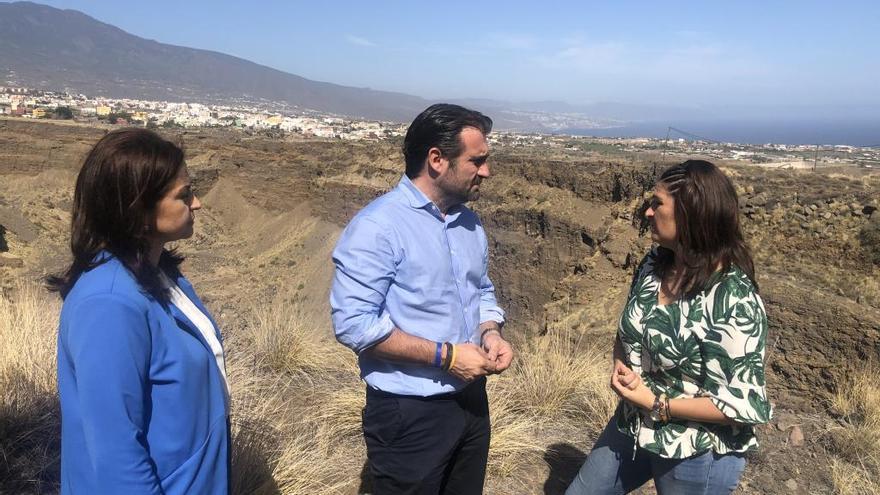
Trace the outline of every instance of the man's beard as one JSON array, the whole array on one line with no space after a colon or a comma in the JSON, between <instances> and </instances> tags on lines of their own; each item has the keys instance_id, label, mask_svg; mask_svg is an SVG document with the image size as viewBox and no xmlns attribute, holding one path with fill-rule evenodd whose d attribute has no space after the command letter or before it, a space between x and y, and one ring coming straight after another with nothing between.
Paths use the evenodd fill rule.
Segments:
<instances>
[{"instance_id":1,"label":"man's beard","mask_svg":"<svg viewBox=\"0 0 880 495\"><path fill-rule=\"evenodd\" d=\"M472 188L468 190L467 197L467 201L474 201L478 200L480 196L480 192L479 188L475 189Z\"/></svg>"},{"instance_id":2,"label":"man's beard","mask_svg":"<svg viewBox=\"0 0 880 495\"><path fill-rule=\"evenodd\" d=\"M471 182L466 189L461 188L445 180L439 184L440 189L443 193L446 204L450 206L465 203L479 199L480 195L479 188L474 188L475 183ZM450 164L450 168L454 170L458 165L457 161L453 160ZM479 182L475 184L479 186Z\"/></svg>"},{"instance_id":3,"label":"man's beard","mask_svg":"<svg viewBox=\"0 0 880 495\"><path fill-rule=\"evenodd\" d=\"M476 200L479 196L479 191L472 191L470 190L466 191L456 190L451 188L449 189L443 188L446 204L451 206L465 203L469 201Z\"/></svg>"}]
</instances>

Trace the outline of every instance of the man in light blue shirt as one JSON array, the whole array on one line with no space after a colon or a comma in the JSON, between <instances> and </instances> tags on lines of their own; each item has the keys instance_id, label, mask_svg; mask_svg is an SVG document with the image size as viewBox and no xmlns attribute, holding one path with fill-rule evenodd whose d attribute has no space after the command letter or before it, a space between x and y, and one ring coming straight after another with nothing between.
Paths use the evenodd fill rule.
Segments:
<instances>
[{"instance_id":1,"label":"man in light blue shirt","mask_svg":"<svg viewBox=\"0 0 880 495\"><path fill-rule=\"evenodd\" d=\"M332 319L338 341L358 353L361 375L368 385L363 425L375 493L430 493L481 494L489 443L488 404L485 389L485 375L505 371L513 358L512 348L501 333L505 313L498 307L488 272L488 245L480 220L464 203L478 198L482 180L489 177L487 134L491 131L492 120L478 112L455 105L435 104L424 111L410 125L404 143L406 173L396 187L361 210L344 230L332 255L336 269L331 294Z\"/></svg>"}]
</instances>

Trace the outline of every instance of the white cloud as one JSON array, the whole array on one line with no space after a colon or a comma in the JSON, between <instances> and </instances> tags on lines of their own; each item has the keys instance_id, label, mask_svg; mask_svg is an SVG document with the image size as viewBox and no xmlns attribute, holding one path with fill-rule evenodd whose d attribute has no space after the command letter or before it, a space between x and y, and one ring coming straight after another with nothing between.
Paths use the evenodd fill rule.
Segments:
<instances>
[{"instance_id":1,"label":"white cloud","mask_svg":"<svg viewBox=\"0 0 880 495\"><path fill-rule=\"evenodd\" d=\"M377 46L375 43L365 38L349 34L345 35L345 39L349 42L355 45L367 47L373 47Z\"/></svg>"}]
</instances>

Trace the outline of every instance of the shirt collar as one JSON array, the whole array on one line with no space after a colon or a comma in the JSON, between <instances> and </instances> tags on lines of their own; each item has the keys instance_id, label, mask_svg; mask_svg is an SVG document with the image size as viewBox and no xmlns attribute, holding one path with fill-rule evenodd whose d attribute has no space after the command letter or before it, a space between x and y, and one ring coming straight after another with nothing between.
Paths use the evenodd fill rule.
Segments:
<instances>
[{"instance_id":1,"label":"shirt collar","mask_svg":"<svg viewBox=\"0 0 880 495\"><path fill-rule=\"evenodd\" d=\"M417 209L425 209L440 220L448 223L453 221L457 218L461 211L461 205L455 205L449 208L444 218L439 209L425 194L414 185L409 177L404 174L397 186L406 197L411 207Z\"/></svg>"},{"instance_id":2,"label":"shirt collar","mask_svg":"<svg viewBox=\"0 0 880 495\"><path fill-rule=\"evenodd\" d=\"M425 208L426 206L433 205L432 201L421 191L414 185L409 177L405 175L403 175L398 185L398 187L404 194L407 198L411 207L419 209Z\"/></svg>"}]
</instances>

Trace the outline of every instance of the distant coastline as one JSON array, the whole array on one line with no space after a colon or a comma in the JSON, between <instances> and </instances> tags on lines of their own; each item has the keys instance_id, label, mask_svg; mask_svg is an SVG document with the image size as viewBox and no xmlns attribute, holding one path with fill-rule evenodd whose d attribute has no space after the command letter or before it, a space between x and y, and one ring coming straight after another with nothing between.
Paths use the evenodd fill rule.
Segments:
<instances>
[{"instance_id":1,"label":"distant coastline","mask_svg":"<svg viewBox=\"0 0 880 495\"><path fill-rule=\"evenodd\" d=\"M559 134L567 134L600 137L638 137L665 138L670 126L713 141L748 144L765 144L770 143L800 145L809 144L832 145L871 146L880 145L880 120L800 120L794 121L778 120L763 120L697 121L658 121L630 123L621 127L583 129L573 128L561 130ZM694 139L673 130L669 135L670 139Z\"/></svg>"}]
</instances>

